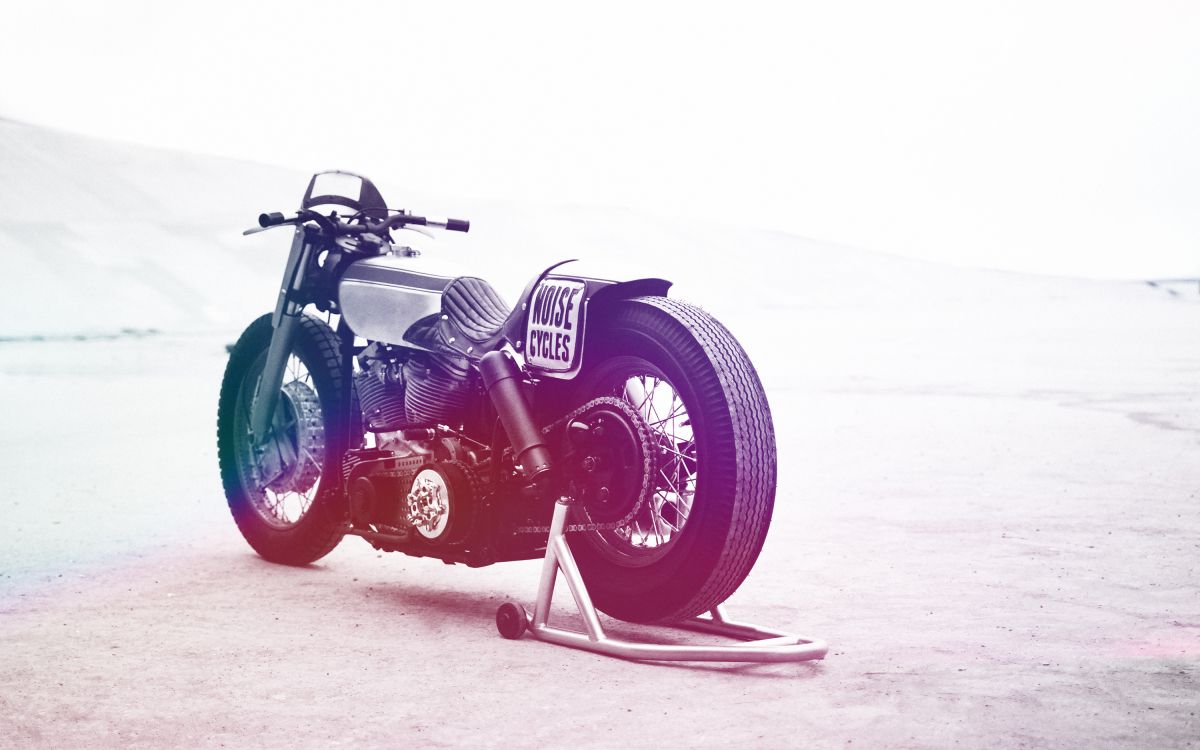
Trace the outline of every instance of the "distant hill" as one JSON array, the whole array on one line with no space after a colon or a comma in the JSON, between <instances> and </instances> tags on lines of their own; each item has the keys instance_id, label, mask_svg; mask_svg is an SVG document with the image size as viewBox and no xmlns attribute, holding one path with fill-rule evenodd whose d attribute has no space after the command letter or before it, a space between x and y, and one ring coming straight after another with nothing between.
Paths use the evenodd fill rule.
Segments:
<instances>
[{"instance_id":1,"label":"distant hill","mask_svg":"<svg viewBox=\"0 0 1200 750\"><path fill-rule=\"evenodd\" d=\"M878 336L919 338L932 328L960 329L964 342L1003 316L1023 315L1022 335L1036 338L1040 326L1074 326L1087 301L1103 299L1115 325L1122 325L1121 300L1133 302L1149 295L1184 301L1143 285L1084 281L952 267L822 243L781 233L729 226L737 220L715 208L712 226L600 206L518 204L424 195L388 176L373 175L391 205L472 219L470 235L445 234L435 243L414 234L409 239L428 255L459 262L462 272L490 279L511 303L527 280L547 264L569 257L587 260L580 268L619 278L659 275L677 282L672 294L702 304L729 325L755 356L776 357L782 373L791 357L832 345L837 352L856 352ZM295 208L309 174L270 166L107 142L0 120L0 339L119 334L122 330L211 331L233 336L253 317L271 308L289 241L284 230L242 237L260 211Z\"/></svg>"},{"instance_id":2,"label":"distant hill","mask_svg":"<svg viewBox=\"0 0 1200 750\"><path fill-rule=\"evenodd\" d=\"M271 293L267 270L278 265L278 258L253 252L254 245L243 240L237 230L250 224L265 199L281 202L303 177L283 169L107 142L0 120L0 254L7 269L0 277L0 336L107 333L127 328L186 329L220 327L232 324L238 313L216 300Z\"/></svg>"}]
</instances>

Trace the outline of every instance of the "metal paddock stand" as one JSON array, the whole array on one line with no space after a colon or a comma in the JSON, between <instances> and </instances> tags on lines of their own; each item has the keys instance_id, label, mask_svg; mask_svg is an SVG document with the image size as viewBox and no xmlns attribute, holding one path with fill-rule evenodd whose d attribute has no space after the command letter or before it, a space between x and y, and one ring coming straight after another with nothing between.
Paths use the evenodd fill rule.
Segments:
<instances>
[{"instance_id":1,"label":"metal paddock stand","mask_svg":"<svg viewBox=\"0 0 1200 750\"><path fill-rule=\"evenodd\" d=\"M569 508L569 503L561 499L554 508L534 612L532 616L519 604L508 601L497 610L497 626L502 636L512 639L520 638L527 629L538 640L631 660L777 663L822 659L829 649L825 642L727 620L720 606L714 608L707 617L699 617L668 626L735 639L744 643L709 645L674 645L633 642L606 636L563 531ZM586 632L565 629L549 625L549 619L556 578L561 570L586 626Z\"/></svg>"}]
</instances>

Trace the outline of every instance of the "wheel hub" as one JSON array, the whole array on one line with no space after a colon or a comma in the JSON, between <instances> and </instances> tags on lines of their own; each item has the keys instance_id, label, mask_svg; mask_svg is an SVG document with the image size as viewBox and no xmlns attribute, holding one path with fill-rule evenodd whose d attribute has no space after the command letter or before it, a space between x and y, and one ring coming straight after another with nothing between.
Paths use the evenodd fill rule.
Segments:
<instances>
[{"instance_id":1,"label":"wheel hub","mask_svg":"<svg viewBox=\"0 0 1200 750\"><path fill-rule=\"evenodd\" d=\"M569 431L570 443L567 460L573 496L582 502L591 522L604 523L618 521L632 510L640 498L643 482L645 448L638 436L640 431L629 420L636 417L608 407L599 407L576 420Z\"/></svg>"}]
</instances>

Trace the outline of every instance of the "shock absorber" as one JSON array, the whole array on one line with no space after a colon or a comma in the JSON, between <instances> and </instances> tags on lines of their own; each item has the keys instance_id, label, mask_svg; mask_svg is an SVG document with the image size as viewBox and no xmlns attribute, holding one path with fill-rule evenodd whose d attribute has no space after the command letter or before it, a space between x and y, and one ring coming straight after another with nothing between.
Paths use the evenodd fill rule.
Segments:
<instances>
[{"instance_id":1,"label":"shock absorber","mask_svg":"<svg viewBox=\"0 0 1200 750\"><path fill-rule=\"evenodd\" d=\"M520 368L508 352L493 351L484 355L480 362L480 372L485 386L525 477L531 481L537 481L546 477L552 468L552 460L540 430L535 422L522 390L522 374Z\"/></svg>"}]
</instances>

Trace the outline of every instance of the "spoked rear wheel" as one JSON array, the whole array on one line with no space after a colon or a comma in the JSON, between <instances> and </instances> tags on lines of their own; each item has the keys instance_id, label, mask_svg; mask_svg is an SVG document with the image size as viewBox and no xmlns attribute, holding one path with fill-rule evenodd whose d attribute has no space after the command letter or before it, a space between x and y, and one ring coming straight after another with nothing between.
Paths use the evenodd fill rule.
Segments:
<instances>
[{"instance_id":1,"label":"spoked rear wheel","mask_svg":"<svg viewBox=\"0 0 1200 750\"><path fill-rule=\"evenodd\" d=\"M614 617L635 622L668 622L688 618L712 609L733 593L750 571L763 545L771 517L776 484L776 453L770 411L758 376L741 346L721 324L699 309L668 298L648 297L621 302L609 311L602 326L588 332L586 370L580 377L573 401L582 402L601 396L621 397L636 411L650 432L650 492L630 520L614 529L575 532L580 542L572 545L596 606ZM582 504L579 513L587 518L600 515L594 502ZM625 431L609 429L604 433L617 442Z\"/></svg>"},{"instance_id":2,"label":"spoked rear wheel","mask_svg":"<svg viewBox=\"0 0 1200 750\"><path fill-rule=\"evenodd\" d=\"M339 474L346 434L338 338L324 322L310 316L302 317L295 329L295 341L285 367L284 377L268 436L256 441L249 424L257 384L263 369L272 334L271 315L264 315L248 327L232 350L222 386L218 415L218 449L222 479L233 517L244 537L261 556L274 562L297 565L311 563L331 551L341 539L346 509Z\"/></svg>"}]
</instances>

